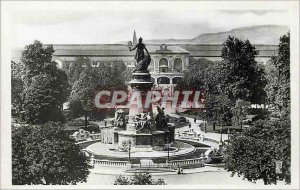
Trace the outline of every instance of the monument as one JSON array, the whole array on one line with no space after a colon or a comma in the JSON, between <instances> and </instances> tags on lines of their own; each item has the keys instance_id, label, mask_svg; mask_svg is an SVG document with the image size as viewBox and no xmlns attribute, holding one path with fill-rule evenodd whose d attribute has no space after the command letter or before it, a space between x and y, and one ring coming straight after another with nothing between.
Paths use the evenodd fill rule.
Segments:
<instances>
[{"instance_id":1,"label":"monument","mask_svg":"<svg viewBox=\"0 0 300 190\"><path fill-rule=\"evenodd\" d=\"M142 105L139 105L137 101L130 104L128 121L125 125L124 112L120 109L116 111L115 117L114 134L114 144L117 144L120 150L129 145L132 152L141 151L153 151L153 147L160 148L174 140L174 129L170 126L168 126L166 118L163 109L157 106L158 112L156 119L153 118L153 111L151 102L145 105L147 93L151 93L153 83L151 80L151 75L148 70L148 67L151 61L150 55L145 45L142 41L142 38L139 38L139 42L133 47L132 42L128 42L128 46L130 51L136 50L135 58L136 60L136 67L132 74L132 79L130 82L131 91L130 95L134 97L137 93L141 99Z\"/></svg>"}]
</instances>

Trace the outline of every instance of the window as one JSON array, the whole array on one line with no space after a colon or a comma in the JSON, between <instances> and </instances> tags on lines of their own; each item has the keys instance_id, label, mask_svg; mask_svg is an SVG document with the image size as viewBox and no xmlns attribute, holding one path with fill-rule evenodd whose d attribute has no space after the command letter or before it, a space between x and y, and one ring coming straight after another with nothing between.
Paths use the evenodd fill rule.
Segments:
<instances>
[{"instance_id":1,"label":"window","mask_svg":"<svg viewBox=\"0 0 300 190\"><path fill-rule=\"evenodd\" d=\"M159 61L159 71L162 72L168 72L168 60L165 58L161 58Z\"/></svg>"},{"instance_id":2,"label":"window","mask_svg":"<svg viewBox=\"0 0 300 190\"><path fill-rule=\"evenodd\" d=\"M174 70L174 71L179 72L183 71L182 70L182 60L180 58L176 58L174 61L174 68L173 66Z\"/></svg>"},{"instance_id":3,"label":"window","mask_svg":"<svg viewBox=\"0 0 300 190\"><path fill-rule=\"evenodd\" d=\"M176 77L172 78L172 84L178 84L182 79L182 77Z\"/></svg>"},{"instance_id":4,"label":"window","mask_svg":"<svg viewBox=\"0 0 300 190\"><path fill-rule=\"evenodd\" d=\"M157 83L160 84L170 84L170 79L167 77L160 77L158 78L157 79Z\"/></svg>"}]
</instances>

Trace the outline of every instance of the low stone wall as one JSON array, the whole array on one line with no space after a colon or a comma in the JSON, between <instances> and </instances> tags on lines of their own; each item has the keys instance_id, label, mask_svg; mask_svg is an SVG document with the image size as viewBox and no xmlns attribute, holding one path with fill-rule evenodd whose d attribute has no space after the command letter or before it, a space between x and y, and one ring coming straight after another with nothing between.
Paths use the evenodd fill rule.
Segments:
<instances>
[{"instance_id":1,"label":"low stone wall","mask_svg":"<svg viewBox=\"0 0 300 190\"><path fill-rule=\"evenodd\" d=\"M91 159L91 164L94 166L102 166L117 167L126 167L128 163L127 161L117 161L105 160Z\"/></svg>"},{"instance_id":2,"label":"low stone wall","mask_svg":"<svg viewBox=\"0 0 300 190\"><path fill-rule=\"evenodd\" d=\"M148 166L148 168L175 168L179 165L180 167L189 166L194 166L196 165L200 167L204 167L205 162L204 162L206 158L202 157L204 158L187 159L181 160L173 160L168 163L156 163ZM91 165L96 166L118 167L137 168L142 168L140 164L129 164L128 161L118 161L104 160L100 160L91 158L90 163L91 161Z\"/></svg>"},{"instance_id":3,"label":"low stone wall","mask_svg":"<svg viewBox=\"0 0 300 190\"><path fill-rule=\"evenodd\" d=\"M198 166L204 167L205 161L206 158L202 157L204 158L187 159L181 160L173 160L168 163L172 166L176 166L178 165L182 167L183 166L200 165Z\"/></svg>"}]
</instances>

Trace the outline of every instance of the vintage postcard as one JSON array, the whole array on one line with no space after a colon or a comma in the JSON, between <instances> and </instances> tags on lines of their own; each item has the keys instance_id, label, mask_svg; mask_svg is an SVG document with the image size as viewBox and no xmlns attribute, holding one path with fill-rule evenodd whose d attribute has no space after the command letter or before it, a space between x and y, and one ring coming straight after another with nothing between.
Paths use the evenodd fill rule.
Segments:
<instances>
[{"instance_id":1,"label":"vintage postcard","mask_svg":"<svg viewBox=\"0 0 300 190\"><path fill-rule=\"evenodd\" d=\"M183 189L299 189L299 1L85 1L1 1L1 189L147 189L152 188Z\"/></svg>"}]
</instances>

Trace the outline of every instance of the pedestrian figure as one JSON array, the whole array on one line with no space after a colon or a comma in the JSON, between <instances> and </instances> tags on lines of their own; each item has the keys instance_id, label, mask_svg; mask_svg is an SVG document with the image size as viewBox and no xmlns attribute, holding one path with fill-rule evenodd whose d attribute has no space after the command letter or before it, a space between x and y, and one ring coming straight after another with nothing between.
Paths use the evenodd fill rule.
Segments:
<instances>
[{"instance_id":1,"label":"pedestrian figure","mask_svg":"<svg viewBox=\"0 0 300 190\"><path fill-rule=\"evenodd\" d=\"M191 123L189 123L189 127L191 130Z\"/></svg>"},{"instance_id":2,"label":"pedestrian figure","mask_svg":"<svg viewBox=\"0 0 300 190\"><path fill-rule=\"evenodd\" d=\"M196 118L194 118L194 123L196 123Z\"/></svg>"},{"instance_id":3,"label":"pedestrian figure","mask_svg":"<svg viewBox=\"0 0 300 190\"><path fill-rule=\"evenodd\" d=\"M180 167L180 174L183 174L183 169L184 168Z\"/></svg>"},{"instance_id":4,"label":"pedestrian figure","mask_svg":"<svg viewBox=\"0 0 300 190\"><path fill-rule=\"evenodd\" d=\"M181 173L180 169L180 166L178 164L177 166L177 174L181 174L180 171Z\"/></svg>"}]
</instances>

